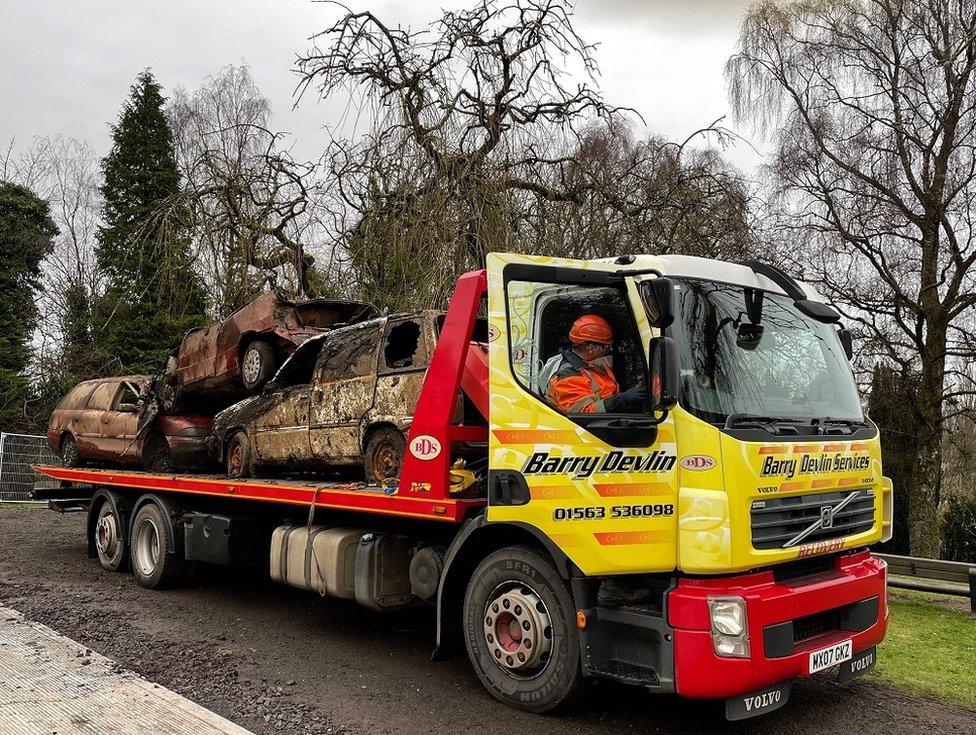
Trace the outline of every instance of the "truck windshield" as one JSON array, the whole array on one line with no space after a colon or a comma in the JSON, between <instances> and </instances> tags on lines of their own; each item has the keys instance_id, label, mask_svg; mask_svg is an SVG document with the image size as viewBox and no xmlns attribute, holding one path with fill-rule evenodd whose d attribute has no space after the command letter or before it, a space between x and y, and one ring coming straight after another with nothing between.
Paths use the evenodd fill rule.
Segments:
<instances>
[{"instance_id":1,"label":"truck windshield","mask_svg":"<svg viewBox=\"0 0 976 735\"><path fill-rule=\"evenodd\" d=\"M843 347L834 326L817 321L800 312L788 297L765 291L761 293L760 330L751 321L746 301L750 297L755 315L757 291L738 286L707 281L675 279L676 315L672 330L679 353L680 379L679 405L709 423L725 424L730 417L771 417L806 421L829 419L863 422L859 397Z\"/></svg>"}]
</instances>

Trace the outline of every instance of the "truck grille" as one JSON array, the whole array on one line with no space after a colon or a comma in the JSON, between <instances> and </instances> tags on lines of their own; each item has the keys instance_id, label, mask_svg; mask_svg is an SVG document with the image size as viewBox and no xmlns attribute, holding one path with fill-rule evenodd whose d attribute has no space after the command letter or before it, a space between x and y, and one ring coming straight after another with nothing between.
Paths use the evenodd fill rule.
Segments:
<instances>
[{"instance_id":1,"label":"truck grille","mask_svg":"<svg viewBox=\"0 0 976 735\"><path fill-rule=\"evenodd\" d=\"M780 548L821 518L823 509L836 506L855 491L858 495L834 515L830 528L820 528L808 534L799 544L828 540L857 534L871 529L874 518L874 492L870 489L852 489L843 491L772 498L754 501L751 507L751 521L752 541L754 548L762 550Z\"/></svg>"}]
</instances>

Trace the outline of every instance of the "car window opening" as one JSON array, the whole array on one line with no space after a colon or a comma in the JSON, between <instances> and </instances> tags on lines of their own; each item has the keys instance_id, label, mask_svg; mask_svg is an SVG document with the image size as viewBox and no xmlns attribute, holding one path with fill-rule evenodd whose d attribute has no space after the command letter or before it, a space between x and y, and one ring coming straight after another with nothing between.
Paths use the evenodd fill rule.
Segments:
<instances>
[{"instance_id":1,"label":"car window opening","mask_svg":"<svg viewBox=\"0 0 976 735\"><path fill-rule=\"evenodd\" d=\"M387 367L392 369L405 368L414 366L420 342L421 329L419 323L412 321L406 321L392 328L388 334L384 351L384 357Z\"/></svg>"}]
</instances>

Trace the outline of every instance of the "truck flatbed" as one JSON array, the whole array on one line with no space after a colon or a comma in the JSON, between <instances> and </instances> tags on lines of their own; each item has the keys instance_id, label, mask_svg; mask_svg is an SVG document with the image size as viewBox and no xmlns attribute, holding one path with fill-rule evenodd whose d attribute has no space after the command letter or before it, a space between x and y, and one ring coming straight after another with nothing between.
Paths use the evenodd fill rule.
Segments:
<instances>
[{"instance_id":1,"label":"truck flatbed","mask_svg":"<svg viewBox=\"0 0 976 735\"><path fill-rule=\"evenodd\" d=\"M440 499L398 495L396 491L392 493L380 486L360 482L293 479L229 479L218 475L161 474L125 469L98 469L37 466L34 470L53 479L74 484L140 492L151 491L272 502L308 507L313 503L316 507L355 512L365 512L460 524L473 510L483 507L487 502L483 499L444 498Z\"/></svg>"}]
</instances>

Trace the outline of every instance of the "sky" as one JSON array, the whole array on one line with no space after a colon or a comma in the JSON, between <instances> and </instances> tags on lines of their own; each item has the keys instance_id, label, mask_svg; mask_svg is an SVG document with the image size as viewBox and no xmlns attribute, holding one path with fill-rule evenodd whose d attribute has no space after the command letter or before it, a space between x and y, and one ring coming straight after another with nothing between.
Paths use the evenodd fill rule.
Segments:
<instances>
[{"instance_id":1,"label":"sky","mask_svg":"<svg viewBox=\"0 0 976 735\"><path fill-rule=\"evenodd\" d=\"M108 150L110 130L130 85L141 70L149 66L166 89L196 87L226 64L246 62L275 111L274 128L293 134L295 156L315 161L329 140L325 127L337 124L345 107L343 100L318 100L310 94L295 107L295 55L310 47L309 36L326 28L339 12L336 5L305 0L84 0L75 3L62 0L0 0L0 144L5 148L12 138L19 149L36 136L62 135L88 140L101 156ZM649 131L677 141L729 112L722 67L736 45L740 21L750 0L577 0L576 28L587 42L598 44L599 85L609 102L638 110ZM368 8L386 22L419 27L438 16L442 7L465 7L466 0L412 0L408 2L347 1L354 9ZM726 156L748 175L761 161L762 142L727 118L725 123L753 142L740 143L726 151Z\"/></svg>"}]
</instances>

